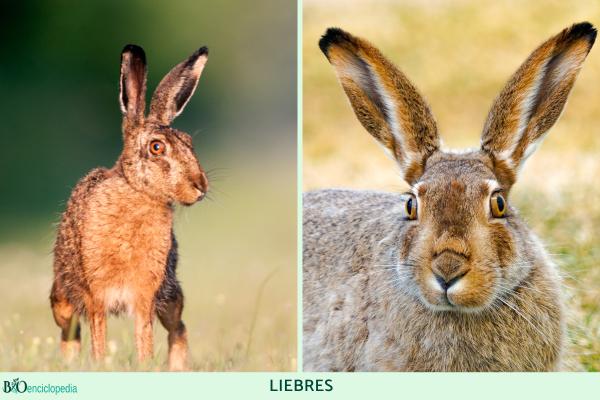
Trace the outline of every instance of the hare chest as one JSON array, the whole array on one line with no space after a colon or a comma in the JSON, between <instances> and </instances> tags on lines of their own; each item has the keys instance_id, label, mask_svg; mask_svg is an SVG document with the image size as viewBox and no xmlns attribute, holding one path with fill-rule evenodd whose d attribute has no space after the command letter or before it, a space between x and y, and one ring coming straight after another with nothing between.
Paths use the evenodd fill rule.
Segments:
<instances>
[{"instance_id":1,"label":"hare chest","mask_svg":"<svg viewBox=\"0 0 600 400\"><path fill-rule=\"evenodd\" d=\"M133 190L124 183L107 180L100 184L87 203L81 241L82 261L90 296L102 302L107 310L118 312L123 311L130 311L137 301L151 301L164 278L167 257L171 246L172 210L152 202L144 195Z\"/></svg>"}]
</instances>

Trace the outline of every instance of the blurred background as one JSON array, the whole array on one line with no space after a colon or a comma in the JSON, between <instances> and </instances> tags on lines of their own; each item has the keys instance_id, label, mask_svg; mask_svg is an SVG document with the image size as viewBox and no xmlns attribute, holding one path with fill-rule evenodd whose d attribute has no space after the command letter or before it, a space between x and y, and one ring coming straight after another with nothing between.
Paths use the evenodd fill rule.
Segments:
<instances>
[{"instance_id":1,"label":"blurred background","mask_svg":"<svg viewBox=\"0 0 600 400\"><path fill-rule=\"evenodd\" d=\"M63 365L58 352L59 331L52 318L48 297L52 279L52 250L56 226L73 186L93 167L113 165L121 150L121 115L118 103L120 51L127 43L139 44L146 50L148 62L148 99L164 74L202 45L210 47L210 57L195 94L173 126L192 134L198 158L211 175L212 198L190 208L178 208L175 225L181 255L178 272L186 298L183 318L187 326L194 370L296 370L296 2L275 0L201 2L190 0L164 1L34 1L4 3L0 19L0 112L2 116L0 170L0 366L0 370L125 370L136 369L132 319L109 319L108 357L97 365L90 364L88 327L83 325L83 357L73 364ZM155 360L142 368L161 370L166 368L167 341L163 328L156 325Z\"/></svg>"},{"instance_id":2,"label":"blurred background","mask_svg":"<svg viewBox=\"0 0 600 400\"><path fill-rule=\"evenodd\" d=\"M600 2L582 1L492 1L408 0L404 1L334 0L326 1L304 0L303 51L303 190L331 187L401 191L406 188L395 165L362 127L354 115L332 69L316 43L327 27L336 26L369 40L382 50L415 84L430 103L446 146L452 148L476 146L491 103L509 77L537 45L573 23L587 20L598 26L600 22ZM564 367L571 370L600 371L600 195L600 90L600 49L593 48L579 76L563 115L536 153L528 160L511 195L512 200L532 229L541 237L565 276L565 294L568 299L568 322L569 344Z\"/></svg>"}]
</instances>

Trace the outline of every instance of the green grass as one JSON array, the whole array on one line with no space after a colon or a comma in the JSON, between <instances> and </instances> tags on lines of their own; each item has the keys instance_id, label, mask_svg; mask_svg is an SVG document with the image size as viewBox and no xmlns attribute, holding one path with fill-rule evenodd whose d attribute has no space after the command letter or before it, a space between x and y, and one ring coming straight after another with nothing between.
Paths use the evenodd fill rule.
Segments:
<instances>
[{"instance_id":1,"label":"green grass","mask_svg":"<svg viewBox=\"0 0 600 400\"><path fill-rule=\"evenodd\" d=\"M304 189L336 187L398 191L406 187L396 168L357 121L329 64L318 48L317 42L328 26L337 26L370 40L403 70L421 91L430 103L445 143L449 147L476 147L489 106L510 75L539 43L572 23L587 20L598 25L600 21L600 2L529 1L448 1L444 0L383 2L379 1L328 1L305 0L303 40L304 104ZM600 146L598 105L600 101L600 50L594 47L583 67L563 115L535 155L528 160L511 195L511 200L520 210L523 217L543 241L564 275L564 291L567 302L569 344L565 357L565 370L600 371L600 216L600 188L597 183L600 175Z\"/></svg>"},{"instance_id":2,"label":"green grass","mask_svg":"<svg viewBox=\"0 0 600 400\"><path fill-rule=\"evenodd\" d=\"M180 246L180 260L178 272L186 298L183 317L188 329L192 369L203 371L289 371L296 369L296 219L295 170L279 165L262 165L266 170L234 168L228 171L225 178L214 182L214 201L207 200L193 207L178 210L175 227ZM54 228L51 224L40 222L27 238L1 239L0 244L0 294L0 370L52 371L63 370L99 370L103 371L166 370L167 345L166 334L159 322L155 324L155 358L142 366L136 363L132 318L109 318L107 356L99 362L91 362L88 326L83 324L82 356L68 364L62 360L59 350L59 331L52 318L48 297L52 279L52 247Z\"/></svg>"}]
</instances>

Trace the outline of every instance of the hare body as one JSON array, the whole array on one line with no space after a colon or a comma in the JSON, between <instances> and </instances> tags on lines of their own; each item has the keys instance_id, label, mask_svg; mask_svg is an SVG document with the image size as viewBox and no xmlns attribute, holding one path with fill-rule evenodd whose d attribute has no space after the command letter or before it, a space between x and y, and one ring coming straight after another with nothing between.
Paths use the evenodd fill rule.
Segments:
<instances>
[{"instance_id":1,"label":"hare body","mask_svg":"<svg viewBox=\"0 0 600 400\"><path fill-rule=\"evenodd\" d=\"M190 136L167 126L192 95L206 59L206 49L202 49L171 71L156 90L149 118L144 117L145 75L145 56L140 47L127 46L122 54L121 103L124 114L124 150L114 167L94 169L76 185L61 219L54 251L54 280L50 297L55 320L61 329L61 348L69 357L80 348L80 316L86 317L90 324L92 352L96 360L105 354L106 314L126 312L135 316L135 335L138 358L142 362L153 354L153 321L156 315L169 334L169 369L185 370L187 362L187 344L186 329L181 317L183 306L183 293L176 278L177 244L173 230L173 202L190 205L201 199L208 189L208 181L194 154Z\"/></svg>"},{"instance_id":2,"label":"hare body","mask_svg":"<svg viewBox=\"0 0 600 400\"><path fill-rule=\"evenodd\" d=\"M407 78L370 43L334 27L329 29L318 44L333 67L359 121L397 162L410 190L403 194L333 190L309 192L304 197L303 248L303 345L305 370L332 371L547 371L559 369L564 339L564 318L559 273L540 243L507 200L519 169L560 115L581 66L595 40L596 30L587 22L569 27L537 48L513 76L493 104L483 131L480 149L456 153L442 151L437 126L428 105Z\"/></svg>"}]
</instances>

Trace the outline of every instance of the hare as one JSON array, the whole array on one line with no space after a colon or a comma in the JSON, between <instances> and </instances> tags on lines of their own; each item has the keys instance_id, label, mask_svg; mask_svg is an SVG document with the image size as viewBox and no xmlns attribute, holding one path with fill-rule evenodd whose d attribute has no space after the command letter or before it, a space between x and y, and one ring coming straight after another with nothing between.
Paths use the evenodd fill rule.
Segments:
<instances>
[{"instance_id":1,"label":"hare","mask_svg":"<svg viewBox=\"0 0 600 400\"><path fill-rule=\"evenodd\" d=\"M138 358L140 363L153 355L153 322L155 314L168 332L169 366L171 370L187 369L187 338L185 326L181 319L184 297L176 277L177 243L173 230L173 204L191 205L202 199L208 191L208 180L195 155L190 135L169 126L174 118L179 115L194 92L208 57L208 49L204 46L175 67L163 78L152 97L149 115L145 116L146 81L147 71L145 54L142 48L128 44L121 53L120 104L123 115L123 151L113 167L94 169L75 186L61 220L54 249L54 278L50 298L54 318L61 331L61 350L69 357L80 350L80 331L79 316L85 316L90 324L92 351L95 360L105 355L106 314L128 312L135 315L135 339Z\"/></svg>"},{"instance_id":2,"label":"hare","mask_svg":"<svg viewBox=\"0 0 600 400\"><path fill-rule=\"evenodd\" d=\"M318 43L336 73L358 119L369 133L394 157L410 190L403 194L342 190L325 190L306 193L303 199L303 342L305 370L330 371L547 371L559 369L565 336L564 315L558 270L540 243L511 205L508 196L521 167L560 115L576 77L596 38L596 29L586 21L567 28L538 47L510 79L493 104L483 130L480 148L461 152L443 152L435 121L427 104L407 78L370 43L334 27L328 30Z\"/></svg>"}]
</instances>

